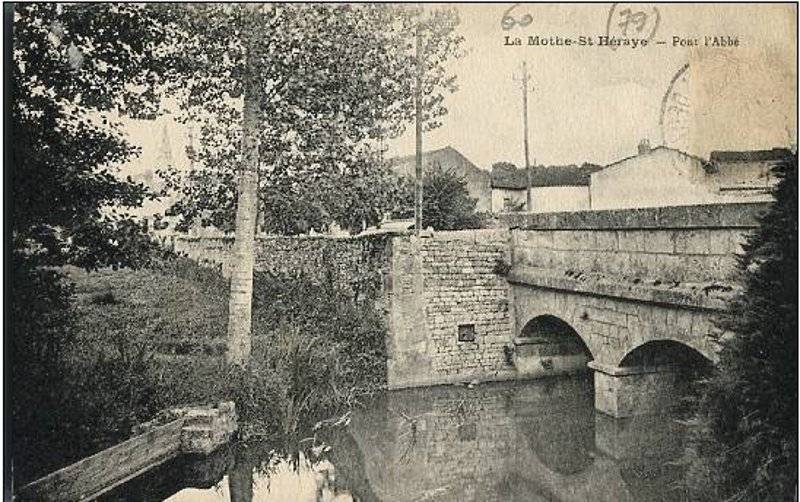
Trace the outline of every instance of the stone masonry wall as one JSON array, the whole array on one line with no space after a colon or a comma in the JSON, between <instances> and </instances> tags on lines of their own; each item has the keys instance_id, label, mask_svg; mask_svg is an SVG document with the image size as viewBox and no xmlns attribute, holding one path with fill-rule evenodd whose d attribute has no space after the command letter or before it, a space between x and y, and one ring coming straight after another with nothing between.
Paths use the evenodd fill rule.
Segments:
<instances>
[{"instance_id":1,"label":"stone masonry wall","mask_svg":"<svg viewBox=\"0 0 800 502\"><path fill-rule=\"evenodd\" d=\"M388 382L390 387L403 387L460 381L501 379L514 376L514 370L506 361L503 347L511 341L510 287L504 276L497 271L498 262L509 264L509 233L505 229L451 232L438 232L426 237L384 235L352 238L308 237L273 237L256 239L256 272L330 274L338 284L348 285L360 268L371 267L378 272L375 277L377 306L387 312L389 331L387 338L388 362ZM175 251L219 269L227 277L232 257L232 238L176 237L172 244ZM467 332L461 335L471 340L459 341L459 327Z\"/></svg>"},{"instance_id":2,"label":"stone masonry wall","mask_svg":"<svg viewBox=\"0 0 800 502\"><path fill-rule=\"evenodd\" d=\"M723 205L694 206L536 215L509 223L519 225L512 233L515 265L574 273L590 273L597 278L604 276L617 282L621 277L631 281L651 280L675 286L730 283L734 279L736 262L735 256L744 240L746 233L757 225L756 215L767 208L766 204L727 204Z\"/></svg>"},{"instance_id":3,"label":"stone masonry wall","mask_svg":"<svg viewBox=\"0 0 800 502\"><path fill-rule=\"evenodd\" d=\"M255 273L271 273L289 277L298 274L321 278L329 275L337 285L350 289L363 288L364 273L371 273L370 288L377 292L376 297L380 304L385 306L384 282L388 275L391 235L381 234L361 237L343 237L339 238L323 236L304 237L291 237L273 236L256 238L256 250ZM175 251L201 263L218 268L225 277L229 277L231 265L233 239L214 237L180 237L172 239L172 246Z\"/></svg>"},{"instance_id":4,"label":"stone masonry wall","mask_svg":"<svg viewBox=\"0 0 800 502\"><path fill-rule=\"evenodd\" d=\"M767 208L766 204L726 204L542 215L520 218L514 223L520 226L512 231L512 268L508 280L514 284L515 312L515 332L519 333L528 321L539 315L555 315L571 325L587 344L597 363L614 367L631 351L651 340L675 340L695 349L711 360L715 359L721 333L714 326L715 316L726 308L728 299L738 290L736 258L747 235L757 224L756 215Z\"/></svg>"},{"instance_id":5,"label":"stone masonry wall","mask_svg":"<svg viewBox=\"0 0 800 502\"><path fill-rule=\"evenodd\" d=\"M285 274L300 271L307 273L319 273L332 261L336 264L335 273L341 273L363 262L365 253L369 253L374 248L376 258L381 258L391 236L385 235L374 235L361 237L295 236L276 236L260 237L256 239L256 270ZM171 241L174 250L197 261L218 267L227 278L231 266L233 241L231 237L200 237L178 236Z\"/></svg>"},{"instance_id":6,"label":"stone masonry wall","mask_svg":"<svg viewBox=\"0 0 800 502\"><path fill-rule=\"evenodd\" d=\"M497 271L498 263L509 262L508 232L503 230L481 230L477 231L438 232L426 237L395 237L392 247L392 275L388 385L393 388L479 379L498 379L513 375L513 369L506 361L503 348L511 339L510 289L505 277Z\"/></svg>"},{"instance_id":7,"label":"stone masonry wall","mask_svg":"<svg viewBox=\"0 0 800 502\"><path fill-rule=\"evenodd\" d=\"M258 239L256 271L291 272L302 270L312 274L331 274L338 283L346 283L364 266L374 267L377 303L387 312L388 385L393 388L518 377L515 367L507 362L506 346L531 318L540 315L555 315L572 326L586 343L599 365L617 366L632 349L653 340L676 340L713 359L718 332L714 332L713 319L736 290L735 257L747 233L757 226L756 215L768 207L764 204L731 204L720 205L542 214L508 215L504 222L511 229L424 233L421 237L405 235L346 238L315 237ZM174 248L196 259L212 262L226 273L230 258L231 240L179 238L174 240Z\"/></svg>"}]
</instances>

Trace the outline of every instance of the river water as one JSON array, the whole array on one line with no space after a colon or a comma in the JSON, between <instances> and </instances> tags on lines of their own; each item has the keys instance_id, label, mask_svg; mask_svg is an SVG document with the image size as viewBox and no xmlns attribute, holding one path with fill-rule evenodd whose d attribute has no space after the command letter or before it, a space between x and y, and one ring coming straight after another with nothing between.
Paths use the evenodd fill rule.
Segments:
<instances>
[{"instance_id":1,"label":"river water","mask_svg":"<svg viewBox=\"0 0 800 502\"><path fill-rule=\"evenodd\" d=\"M445 386L387 392L349 415L342 426L303 441L305 453L290 461L263 448L247 448L244 453L227 449L201 461L180 459L130 482L106 497L111 500L221 501L491 501L684 501L680 488L681 469L672 462L682 453L684 428L669 414L616 420L594 411L592 379L572 377L540 380L481 384L474 386Z\"/></svg>"}]
</instances>

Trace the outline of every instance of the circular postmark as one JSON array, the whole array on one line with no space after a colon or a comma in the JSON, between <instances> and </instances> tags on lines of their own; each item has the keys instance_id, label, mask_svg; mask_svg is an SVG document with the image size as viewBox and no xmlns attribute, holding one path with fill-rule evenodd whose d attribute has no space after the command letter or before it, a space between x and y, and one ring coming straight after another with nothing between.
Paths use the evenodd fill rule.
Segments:
<instances>
[{"instance_id":1,"label":"circular postmark","mask_svg":"<svg viewBox=\"0 0 800 502\"><path fill-rule=\"evenodd\" d=\"M686 151L690 143L691 137L691 112L690 89L690 65L686 62L676 73L672 78L666 92L662 98L659 123L662 137L662 145Z\"/></svg>"}]
</instances>

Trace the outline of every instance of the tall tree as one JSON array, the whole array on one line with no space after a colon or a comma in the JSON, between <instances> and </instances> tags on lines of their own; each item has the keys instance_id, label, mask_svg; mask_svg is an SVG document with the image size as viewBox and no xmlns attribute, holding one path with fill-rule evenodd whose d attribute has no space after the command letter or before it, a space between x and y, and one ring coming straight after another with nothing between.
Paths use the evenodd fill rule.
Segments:
<instances>
[{"instance_id":1,"label":"tall tree","mask_svg":"<svg viewBox=\"0 0 800 502\"><path fill-rule=\"evenodd\" d=\"M257 39L257 25L252 23L258 16L252 15L244 19L250 23L244 25L245 64L243 76L243 116L242 161L238 174L237 205L234 250L234 265L231 275L230 295L229 300L228 343L227 358L229 362L243 366L249 361L251 349L253 274L255 259L254 243L257 218L257 195L259 152L259 116L261 89L258 78ZM256 14L260 8L256 3L245 6L251 14Z\"/></svg>"},{"instance_id":2,"label":"tall tree","mask_svg":"<svg viewBox=\"0 0 800 502\"><path fill-rule=\"evenodd\" d=\"M444 62L460 53L461 37L454 32L459 19L452 9L440 9L425 13L414 7L382 5L277 5L264 6L253 16L258 50L258 77L261 84L259 172L259 209L265 230L288 234L323 228L335 222L350 229L377 222L383 209L390 207L389 190L379 189L380 197L361 198L363 184L387 187L387 171L380 159L380 140L399 135L414 116L413 96L416 62L414 43L418 23L425 31L426 70L423 80L423 119L427 129L437 127L446 111L443 95L455 89L455 78L447 72ZM232 230L235 211L235 171L240 153L232 145L239 144L241 133L241 103L244 56L241 25L242 9L235 5L198 5L185 14L179 68L195 78L188 80L183 100L185 119L202 123L199 148L193 158L197 168L188 172L172 172L170 183L180 195L174 207L186 226L199 223ZM343 201L353 204L344 208Z\"/></svg>"},{"instance_id":3,"label":"tall tree","mask_svg":"<svg viewBox=\"0 0 800 502\"><path fill-rule=\"evenodd\" d=\"M775 194L776 201L762 218L758 229L748 237L739 260L744 288L732 303L721 325L730 335L724 341L716 371L703 385L690 450L689 488L697 493L697 498L716 500L793 500L797 489L797 406L798 402L797 357L798 230L797 217L797 156L793 155L775 168L780 179Z\"/></svg>"},{"instance_id":4,"label":"tall tree","mask_svg":"<svg viewBox=\"0 0 800 502\"><path fill-rule=\"evenodd\" d=\"M364 192L361 180L374 178L381 185L382 167L366 160L373 157L376 142L386 134L397 133L412 112L410 90L412 54L406 44L421 17L420 11L373 5L216 4L166 7L176 21L175 45L181 48L175 67L186 87L181 102L187 120L202 122L201 148L193 159L202 167L183 176L173 172L173 185L182 192L175 208L188 226L199 220L229 229L236 206L236 266L232 272L229 327L229 360L242 365L248 360L252 294L253 244L257 210L260 205L266 226L291 232L303 228L295 222L306 216L321 227L336 221L348 227L357 226L358 215L368 224L381 217L377 208L363 208L364 201L387 205L374 197L357 200L353 195ZM457 19L451 11L429 17L429 28L438 30L429 39L432 54L446 60L461 40L453 34ZM429 73L427 95L453 88L453 82L433 64ZM445 112L440 95L429 100L429 124ZM287 214L286 208L303 211Z\"/></svg>"}]
</instances>

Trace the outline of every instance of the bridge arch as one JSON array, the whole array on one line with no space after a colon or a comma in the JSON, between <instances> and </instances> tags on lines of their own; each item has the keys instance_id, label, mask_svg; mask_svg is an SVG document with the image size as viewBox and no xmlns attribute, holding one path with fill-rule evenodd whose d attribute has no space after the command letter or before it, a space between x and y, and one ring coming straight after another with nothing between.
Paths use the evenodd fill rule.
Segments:
<instances>
[{"instance_id":1,"label":"bridge arch","mask_svg":"<svg viewBox=\"0 0 800 502\"><path fill-rule=\"evenodd\" d=\"M562 319L551 314L540 314L527 321L518 335L514 340L514 347L511 362L516 369L518 375L522 377L534 378L538 377L582 373L588 370L588 364L594 357L586 342L572 326Z\"/></svg>"},{"instance_id":2,"label":"bridge arch","mask_svg":"<svg viewBox=\"0 0 800 502\"><path fill-rule=\"evenodd\" d=\"M576 330L568 323L562 319L554 315L548 314L543 314L534 317L527 322L520 332L520 338L531 339L537 339L545 343L558 344L561 349L568 351L572 354L583 354L591 361L594 357L589 347L586 342Z\"/></svg>"},{"instance_id":3,"label":"bridge arch","mask_svg":"<svg viewBox=\"0 0 800 502\"><path fill-rule=\"evenodd\" d=\"M706 369L714 364L714 354L705 353L703 349L682 341L671 339L660 339L648 341L635 347L627 352L620 360L618 365L622 367L645 366L643 367L672 366L684 368L693 368Z\"/></svg>"}]
</instances>

